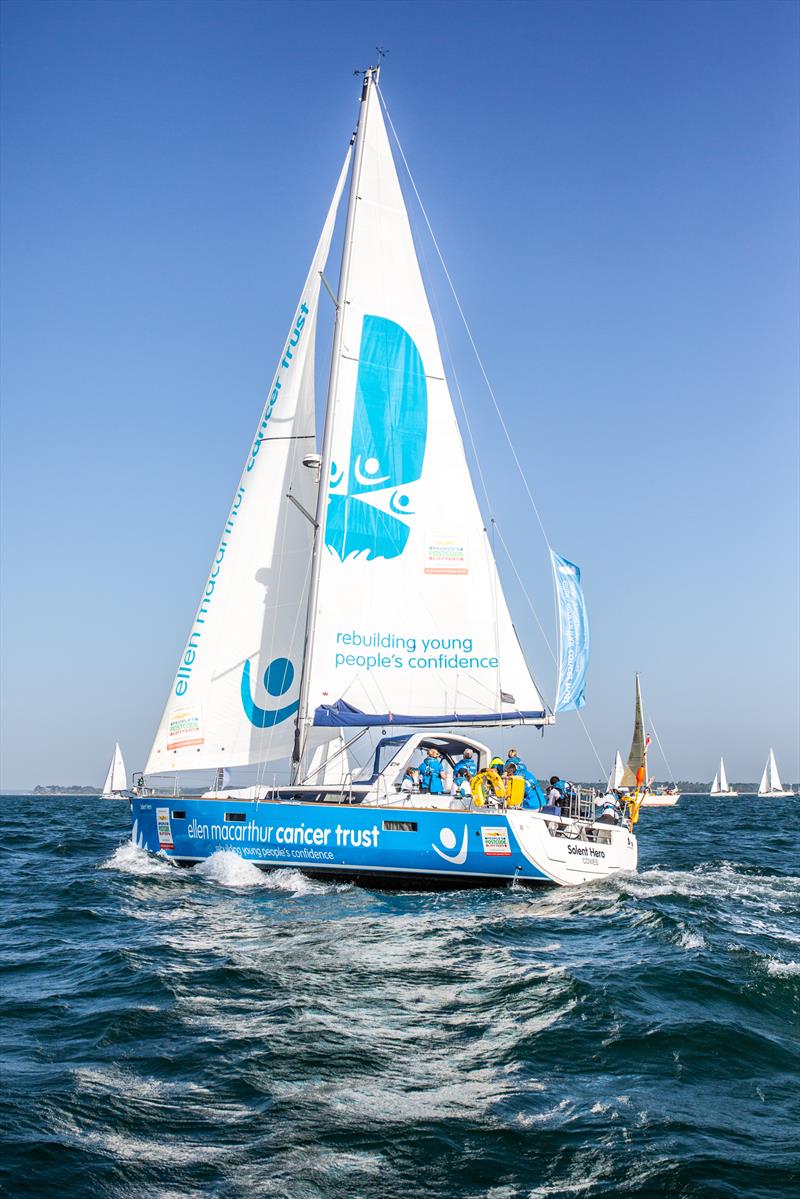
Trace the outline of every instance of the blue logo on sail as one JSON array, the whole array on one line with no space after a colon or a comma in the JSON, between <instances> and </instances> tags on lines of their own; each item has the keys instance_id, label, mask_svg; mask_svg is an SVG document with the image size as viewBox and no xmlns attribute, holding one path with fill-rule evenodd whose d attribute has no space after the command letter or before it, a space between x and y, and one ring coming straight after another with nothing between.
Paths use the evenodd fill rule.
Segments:
<instances>
[{"instance_id":1,"label":"blue logo on sail","mask_svg":"<svg viewBox=\"0 0 800 1199\"><path fill-rule=\"evenodd\" d=\"M283 707L275 709L262 708L254 702L251 692L251 669L249 659L244 665L241 682L241 697L245 713L250 721L255 727L262 728L272 727L286 720L298 711L300 701L296 701ZM270 696L277 697L283 695L289 690L294 679L295 671L291 662L285 658L276 658L270 664L265 672L263 680L265 689Z\"/></svg>"},{"instance_id":2,"label":"blue logo on sail","mask_svg":"<svg viewBox=\"0 0 800 1199\"><path fill-rule=\"evenodd\" d=\"M427 386L422 360L413 340L401 326L386 318L366 315L363 322L348 471L332 463L325 543L343 561L352 555L366 554L367 559L399 557L403 552L409 536L409 518L414 516L408 486L421 477L427 437L428 413Z\"/></svg>"}]
</instances>

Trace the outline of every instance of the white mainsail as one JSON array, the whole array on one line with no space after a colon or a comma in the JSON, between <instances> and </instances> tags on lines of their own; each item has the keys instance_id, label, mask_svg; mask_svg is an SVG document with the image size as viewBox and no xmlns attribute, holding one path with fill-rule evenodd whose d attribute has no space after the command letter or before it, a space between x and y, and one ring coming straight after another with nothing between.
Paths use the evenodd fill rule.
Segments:
<instances>
[{"instance_id":1,"label":"white mainsail","mask_svg":"<svg viewBox=\"0 0 800 1199\"><path fill-rule=\"evenodd\" d=\"M386 724L494 724L504 720L542 722L548 715L518 644L472 486L409 223L373 77L368 73L359 127L354 206L348 218L349 254L340 292L340 341L334 343L326 462L330 463L327 506L322 500L317 602L310 618L301 742L310 726Z\"/></svg>"},{"instance_id":2,"label":"white mainsail","mask_svg":"<svg viewBox=\"0 0 800 1199\"><path fill-rule=\"evenodd\" d=\"M351 153L349 149L272 384L172 686L146 767L146 772L245 765L286 758L291 750L298 699L313 531L311 518L316 500L315 473L302 465L303 456L315 451L314 354L321 274L327 259L339 204L348 173Z\"/></svg>"},{"instance_id":3,"label":"white mainsail","mask_svg":"<svg viewBox=\"0 0 800 1199\"><path fill-rule=\"evenodd\" d=\"M616 751L614 766L608 778L608 791L616 790L622 785L622 781L624 774L624 768L621 757L620 752Z\"/></svg>"},{"instance_id":4,"label":"white mainsail","mask_svg":"<svg viewBox=\"0 0 800 1199\"><path fill-rule=\"evenodd\" d=\"M127 780L126 771L119 743L115 743L115 747L102 792L102 796L109 796L117 792L127 791Z\"/></svg>"}]
</instances>

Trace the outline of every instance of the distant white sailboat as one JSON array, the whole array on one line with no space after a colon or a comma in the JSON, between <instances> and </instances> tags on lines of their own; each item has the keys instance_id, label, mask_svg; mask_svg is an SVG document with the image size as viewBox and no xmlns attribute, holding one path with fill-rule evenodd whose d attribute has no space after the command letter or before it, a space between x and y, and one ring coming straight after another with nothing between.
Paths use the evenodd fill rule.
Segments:
<instances>
[{"instance_id":1,"label":"distant white sailboat","mask_svg":"<svg viewBox=\"0 0 800 1199\"><path fill-rule=\"evenodd\" d=\"M774 753L771 748L758 790L759 797L770 798L790 797L794 794L792 790L784 788L779 775Z\"/></svg>"},{"instance_id":2,"label":"distant white sailboat","mask_svg":"<svg viewBox=\"0 0 800 1199\"><path fill-rule=\"evenodd\" d=\"M119 743L116 743L102 792L101 798L110 799L129 798L131 794L128 790L126 771Z\"/></svg>"},{"instance_id":3,"label":"distant white sailboat","mask_svg":"<svg viewBox=\"0 0 800 1199\"><path fill-rule=\"evenodd\" d=\"M715 774L709 794L715 797L719 796L734 797L738 795L738 792L731 788L728 782L723 758L721 758L718 772Z\"/></svg>"}]
</instances>

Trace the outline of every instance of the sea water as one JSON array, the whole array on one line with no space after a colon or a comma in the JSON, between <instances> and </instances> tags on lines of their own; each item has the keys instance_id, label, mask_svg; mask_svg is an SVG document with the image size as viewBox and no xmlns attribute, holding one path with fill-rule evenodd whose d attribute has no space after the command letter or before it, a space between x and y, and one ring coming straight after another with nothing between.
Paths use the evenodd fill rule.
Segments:
<instances>
[{"instance_id":1,"label":"sea water","mask_svg":"<svg viewBox=\"0 0 800 1199\"><path fill-rule=\"evenodd\" d=\"M583 888L396 894L310 881L292 870L266 875L227 851L191 871L173 868L130 845L127 804L86 798L0 798L0 1016L0 1186L7 1195L101 1196L149 1199L190 1196L370 1199L644 1196L759 1199L797 1194L800 1186L800 863L796 846L800 802L684 796L676 809L645 810L640 825L640 872Z\"/></svg>"}]
</instances>

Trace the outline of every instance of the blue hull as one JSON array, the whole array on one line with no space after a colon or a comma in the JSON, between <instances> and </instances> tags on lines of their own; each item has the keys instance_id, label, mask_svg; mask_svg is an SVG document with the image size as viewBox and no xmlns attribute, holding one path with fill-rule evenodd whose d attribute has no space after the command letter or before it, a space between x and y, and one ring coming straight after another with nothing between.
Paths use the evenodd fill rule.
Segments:
<instances>
[{"instance_id":1,"label":"blue hull","mask_svg":"<svg viewBox=\"0 0 800 1199\"><path fill-rule=\"evenodd\" d=\"M132 839L139 847L168 858L178 865L191 866L221 850L231 851L263 869L293 868L318 877L350 879L385 887L450 887L506 885L514 881L535 882L550 881L525 857L503 812L484 813L311 803L138 797L132 800Z\"/></svg>"}]
</instances>

